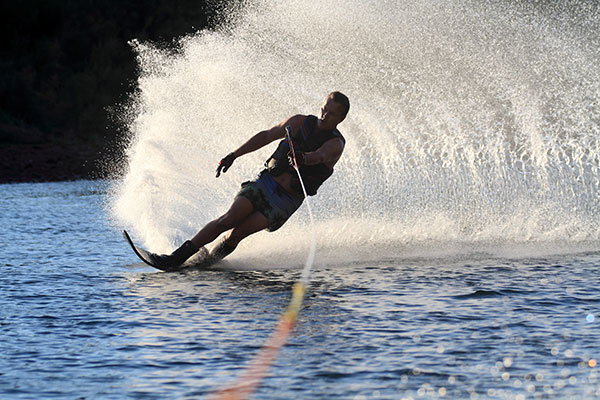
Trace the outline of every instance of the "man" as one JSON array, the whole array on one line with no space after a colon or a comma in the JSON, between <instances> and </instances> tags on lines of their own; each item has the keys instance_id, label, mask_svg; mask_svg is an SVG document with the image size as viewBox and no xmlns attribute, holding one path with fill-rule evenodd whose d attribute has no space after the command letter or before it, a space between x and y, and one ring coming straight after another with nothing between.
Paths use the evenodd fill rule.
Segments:
<instances>
[{"instance_id":1,"label":"man","mask_svg":"<svg viewBox=\"0 0 600 400\"><path fill-rule=\"evenodd\" d=\"M238 148L220 161L216 176L226 172L238 157L257 150L278 139L282 139L273 155L266 161L265 168L256 180L243 183L241 189L227 212L203 227L192 239L187 241L170 255L159 255L150 253L152 264L159 269L168 270L175 269L200 250L209 262L215 262L230 254L243 239L254 233L264 229L271 231L278 230L300 206L305 198L296 172L292 165L294 161L286 135L286 127L290 128L296 162L300 171L308 195L315 195L320 185L332 175L334 166L341 157L345 144L345 139L337 129L337 125L345 119L349 109L349 99L341 92L332 92L325 99L320 111L320 117L309 115L295 115L268 130L259 132ZM204 246L214 240L225 231L230 231L220 243L215 246L209 254Z\"/></svg>"}]
</instances>

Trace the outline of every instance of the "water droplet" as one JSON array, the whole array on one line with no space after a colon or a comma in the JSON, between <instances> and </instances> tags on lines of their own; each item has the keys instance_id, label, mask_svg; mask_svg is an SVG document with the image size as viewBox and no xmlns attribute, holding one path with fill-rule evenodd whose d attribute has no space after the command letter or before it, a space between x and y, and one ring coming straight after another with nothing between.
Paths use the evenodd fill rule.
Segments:
<instances>
[{"instance_id":1,"label":"water droplet","mask_svg":"<svg viewBox=\"0 0 600 400\"><path fill-rule=\"evenodd\" d=\"M516 388L521 388L523 386L523 382L521 380L517 379L516 378L513 382L513 387Z\"/></svg>"},{"instance_id":2,"label":"water droplet","mask_svg":"<svg viewBox=\"0 0 600 400\"><path fill-rule=\"evenodd\" d=\"M566 349L564 353L565 357L573 357L574 354L572 350L570 349Z\"/></svg>"},{"instance_id":3,"label":"water droplet","mask_svg":"<svg viewBox=\"0 0 600 400\"><path fill-rule=\"evenodd\" d=\"M532 393L534 393L536 389L535 385L531 384L528 384L526 388L527 392Z\"/></svg>"}]
</instances>

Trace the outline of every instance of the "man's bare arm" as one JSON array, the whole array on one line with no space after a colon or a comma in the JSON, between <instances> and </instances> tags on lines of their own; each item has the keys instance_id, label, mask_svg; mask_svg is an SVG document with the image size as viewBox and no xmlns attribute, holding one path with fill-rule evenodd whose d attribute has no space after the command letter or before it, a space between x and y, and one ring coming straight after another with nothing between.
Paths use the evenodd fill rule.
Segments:
<instances>
[{"instance_id":1,"label":"man's bare arm","mask_svg":"<svg viewBox=\"0 0 600 400\"><path fill-rule=\"evenodd\" d=\"M314 152L309 152L305 153L304 164L309 165L314 165L318 164L323 163L331 167L338 161L341 156L344 148L344 144L342 140L338 138L333 138L324 143L319 149Z\"/></svg>"},{"instance_id":2,"label":"man's bare arm","mask_svg":"<svg viewBox=\"0 0 600 400\"><path fill-rule=\"evenodd\" d=\"M275 126L267 130L262 131L256 134L246 142L233 152L233 153L236 158L248 153L255 151L276 140L284 138L285 134L285 127L289 125L294 133L297 130L305 117L302 115L295 115Z\"/></svg>"},{"instance_id":3,"label":"man's bare arm","mask_svg":"<svg viewBox=\"0 0 600 400\"><path fill-rule=\"evenodd\" d=\"M219 162L216 172L216 178L220 176L221 172L225 173L231 166L236 158L248 153L255 151L278 139L282 139L285 135L285 127L289 125L295 131L300 125L305 117L301 115L296 115L273 127L268 130L262 131L254 135L246 142L232 153L230 153Z\"/></svg>"}]
</instances>

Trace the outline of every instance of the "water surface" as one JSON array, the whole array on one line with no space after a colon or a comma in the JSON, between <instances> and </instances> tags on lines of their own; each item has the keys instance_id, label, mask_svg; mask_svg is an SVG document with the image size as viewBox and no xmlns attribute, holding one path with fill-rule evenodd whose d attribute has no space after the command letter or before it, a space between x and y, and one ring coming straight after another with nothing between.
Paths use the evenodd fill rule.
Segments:
<instances>
[{"instance_id":1,"label":"water surface","mask_svg":"<svg viewBox=\"0 0 600 400\"><path fill-rule=\"evenodd\" d=\"M267 338L290 298L292 284L301 275L298 267L289 268L285 262L265 270L259 264L243 265L239 260L210 271L160 273L138 262L116 229L107 226L103 207L105 183L83 182L0 185L1 220L6 229L1 233L3 277L0 281L0 397L14 399L70 399L201 398L232 381ZM295 398L395 399L404 398L599 398L600 387L593 361L600 359L598 325L600 251L570 252L564 254L513 257L474 253L424 257L398 255L364 262L316 263L309 293L299 316L299 324L254 398L268 399Z\"/></svg>"}]
</instances>

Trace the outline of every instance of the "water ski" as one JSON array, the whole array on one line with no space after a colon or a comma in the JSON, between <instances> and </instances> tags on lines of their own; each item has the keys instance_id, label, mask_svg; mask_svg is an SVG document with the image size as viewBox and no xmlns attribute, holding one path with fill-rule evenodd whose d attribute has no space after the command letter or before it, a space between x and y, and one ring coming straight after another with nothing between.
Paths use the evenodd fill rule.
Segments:
<instances>
[{"instance_id":1,"label":"water ski","mask_svg":"<svg viewBox=\"0 0 600 400\"><path fill-rule=\"evenodd\" d=\"M188 259L185 263L180 266L173 268L166 268L157 264L155 258L157 255L135 245L128 233L124 229L123 234L124 237L131 247L136 255L145 263L157 269L168 272L181 270L182 269L192 267L208 267L213 263L209 257L208 251L203 247L194 255Z\"/></svg>"}]
</instances>

